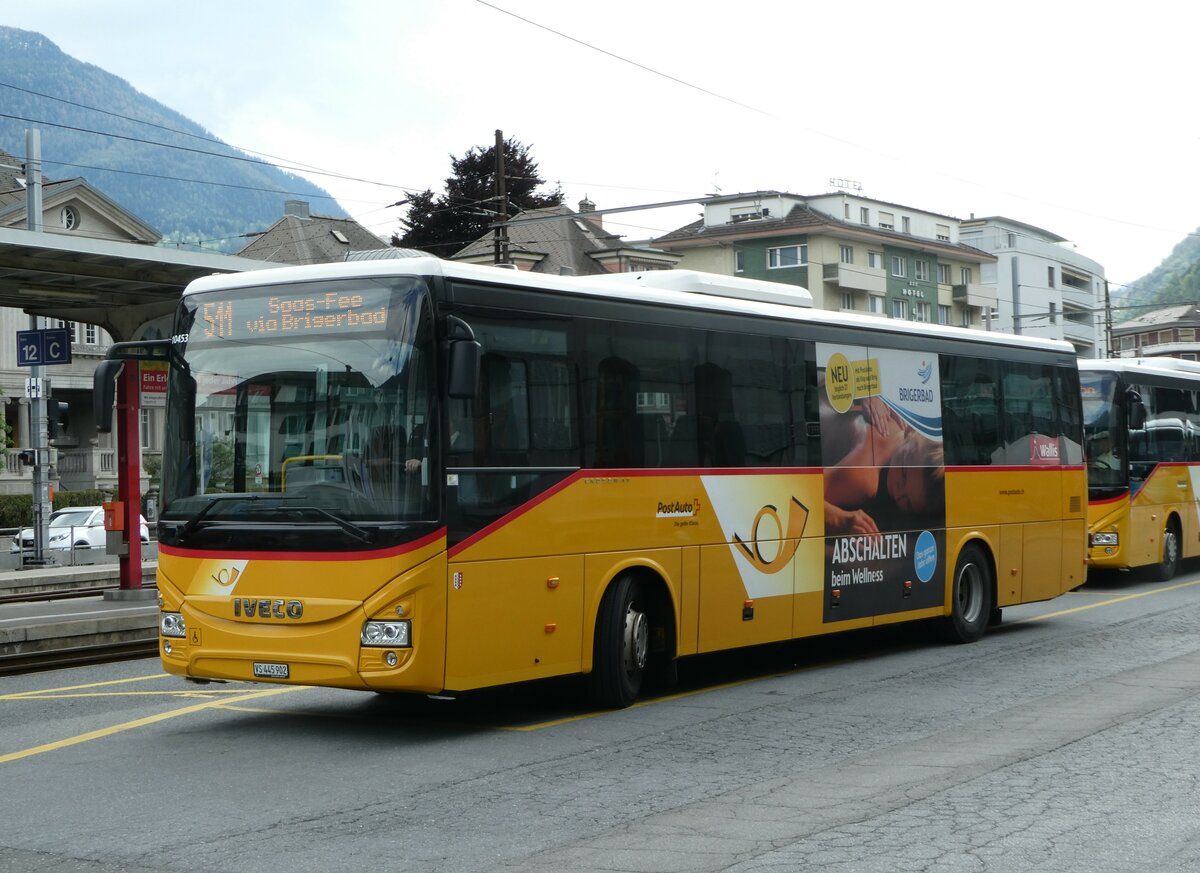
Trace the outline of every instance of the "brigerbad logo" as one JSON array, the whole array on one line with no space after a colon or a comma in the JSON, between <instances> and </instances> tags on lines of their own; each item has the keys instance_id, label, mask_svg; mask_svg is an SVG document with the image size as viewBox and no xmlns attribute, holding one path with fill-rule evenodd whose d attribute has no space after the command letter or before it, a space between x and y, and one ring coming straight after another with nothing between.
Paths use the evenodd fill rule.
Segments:
<instances>
[{"instance_id":1,"label":"brigerbad logo","mask_svg":"<svg viewBox=\"0 0 1200 873\"><path fill-rule=\"evenodd\" d=\"M700 510L701 501L697 498L691 500L663 502L657 502L656 518L688 518L696 516Z\"/></svg>"},{"instance_id":2,"label":"brigerbad logo","mask_svg":"<svg viewBox=\"0 0 1200 873\"><path fill-rule=\"evenodd\" d=\"M927 384L932 376L933 367L931 362L922 361L917 371L917 374L921 380L922 384Z\"/></svg>"}]
</instances>

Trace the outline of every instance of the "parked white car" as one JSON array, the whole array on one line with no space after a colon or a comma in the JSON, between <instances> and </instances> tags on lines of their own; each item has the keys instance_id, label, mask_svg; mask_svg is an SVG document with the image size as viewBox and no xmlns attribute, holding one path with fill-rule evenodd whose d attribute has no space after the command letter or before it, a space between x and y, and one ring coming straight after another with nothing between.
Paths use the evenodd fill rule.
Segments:
<instances>
[{"instance_id":1,"label":"parked white car","mask_svg":"<svg viewBox=\"0 0 1200 873\"><path fill-rule=\"evenodd\" d=\"M70 507L55 511L50 515L47 549L66 550L71 548L105 550L107 537L104 525L104 510L102 506ZM34 549L34 528L24 528L14 537L10 549L11 553L30 552ZM144 544L149 542L149 530L144 518L140 516L140 540Z\"/></svg>"}]
</instances>

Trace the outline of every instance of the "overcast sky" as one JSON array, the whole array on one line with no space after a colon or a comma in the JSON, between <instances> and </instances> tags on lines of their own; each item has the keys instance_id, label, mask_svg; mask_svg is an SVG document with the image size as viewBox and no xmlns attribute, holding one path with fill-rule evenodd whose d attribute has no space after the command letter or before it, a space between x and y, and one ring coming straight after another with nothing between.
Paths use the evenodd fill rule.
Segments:
<instances>
[{"instance_id":1,"label":"overcast sky","mask_svg":"<svg viewBox=\"0 0 1200 873\"><path fill-rule=\"evenodd\" d=\"M831 177L856 181L866 196L955 217L1002 215L1055 232L1102 265L1115 287L1146 275L1200 224L1200 115L1193 106L1198 8L1187 4L1009 0L1005 3L754 0L648 0L583 3L558 0L208 0L200 5L129 0L39 0L7 5L0 23L41 33L74 58L97 65L238 147L353 178L310 175L358 220L386 238L404 210L386 207L412 190L442 189L451 156L492 143L496 128L528 145L545 179L560 182L571 206L586 195L602 208L766 189L811 196L831 191ZM633 240L660 235L696 218L699 206L608 217L606 227Z\"/></svg>"}]
</instances>

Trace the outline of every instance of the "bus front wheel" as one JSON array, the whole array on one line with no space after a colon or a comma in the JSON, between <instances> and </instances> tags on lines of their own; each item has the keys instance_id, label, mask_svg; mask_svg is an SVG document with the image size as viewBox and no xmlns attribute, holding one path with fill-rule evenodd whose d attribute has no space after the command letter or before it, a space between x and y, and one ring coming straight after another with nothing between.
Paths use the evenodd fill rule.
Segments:
<instances>
[{"instance_id":1,"label":"bus front wheel","mask_svg":"<svg viewBox=\"0 0 1200 873\"><path fill-rule=\"evenodd\" d=\"M649 645L649 618L642 588L636 579L627 574L617 578L609 588L602 599L596 623L592 671L589 677L589 690L592 701L601 706L618 708L630 705L640 693L647 661Z\"/></svg>"},{"instance_id":2,"label":"bus front wheel","mask_svg":"<svg viewBox=\"0 0 1200 873\"><path fill-rule=\"evenodd\" d=\"M1178 523L1172 516L1165 526L1162 537L1162 560L1153 567L1152 574L1154 579L1165 582L1173 578L1178 570L1180 559L1180 537Z\"/></svg>"},{"instance_id":3,"label":"bus front wheel","mask_svg":"<svg viewBox=\"0 0 1200 873\"><path fill-rule=\"evenodd\" d=\"M955 568L951 596L951 614L942 620L943 635L950 643L968 643L977 641L983 636L993 612L992 582L990 565L982 549L973 544L967 544L960 553Z\"/></svg>"}]
</instances>

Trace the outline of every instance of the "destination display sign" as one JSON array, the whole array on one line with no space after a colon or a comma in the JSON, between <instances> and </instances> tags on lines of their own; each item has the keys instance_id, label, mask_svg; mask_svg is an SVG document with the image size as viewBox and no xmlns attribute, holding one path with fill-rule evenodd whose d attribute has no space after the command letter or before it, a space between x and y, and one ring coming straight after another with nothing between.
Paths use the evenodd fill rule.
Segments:
<instances>
[{"instance_id":1,"label":"destination display sign","mask_svg":"<svg viewBox=\"0 0 1200 873\"><path fill-rule=\"evenodd\" d=\"M387 289L356 289L352 291L324 290L312 293L285 293L222 298L213 294L198 298L194 326L188 338L189 342L256 339L303 335L338 334L383 330L386 326L391 295Z\"/></svg>"}]
</instances>

